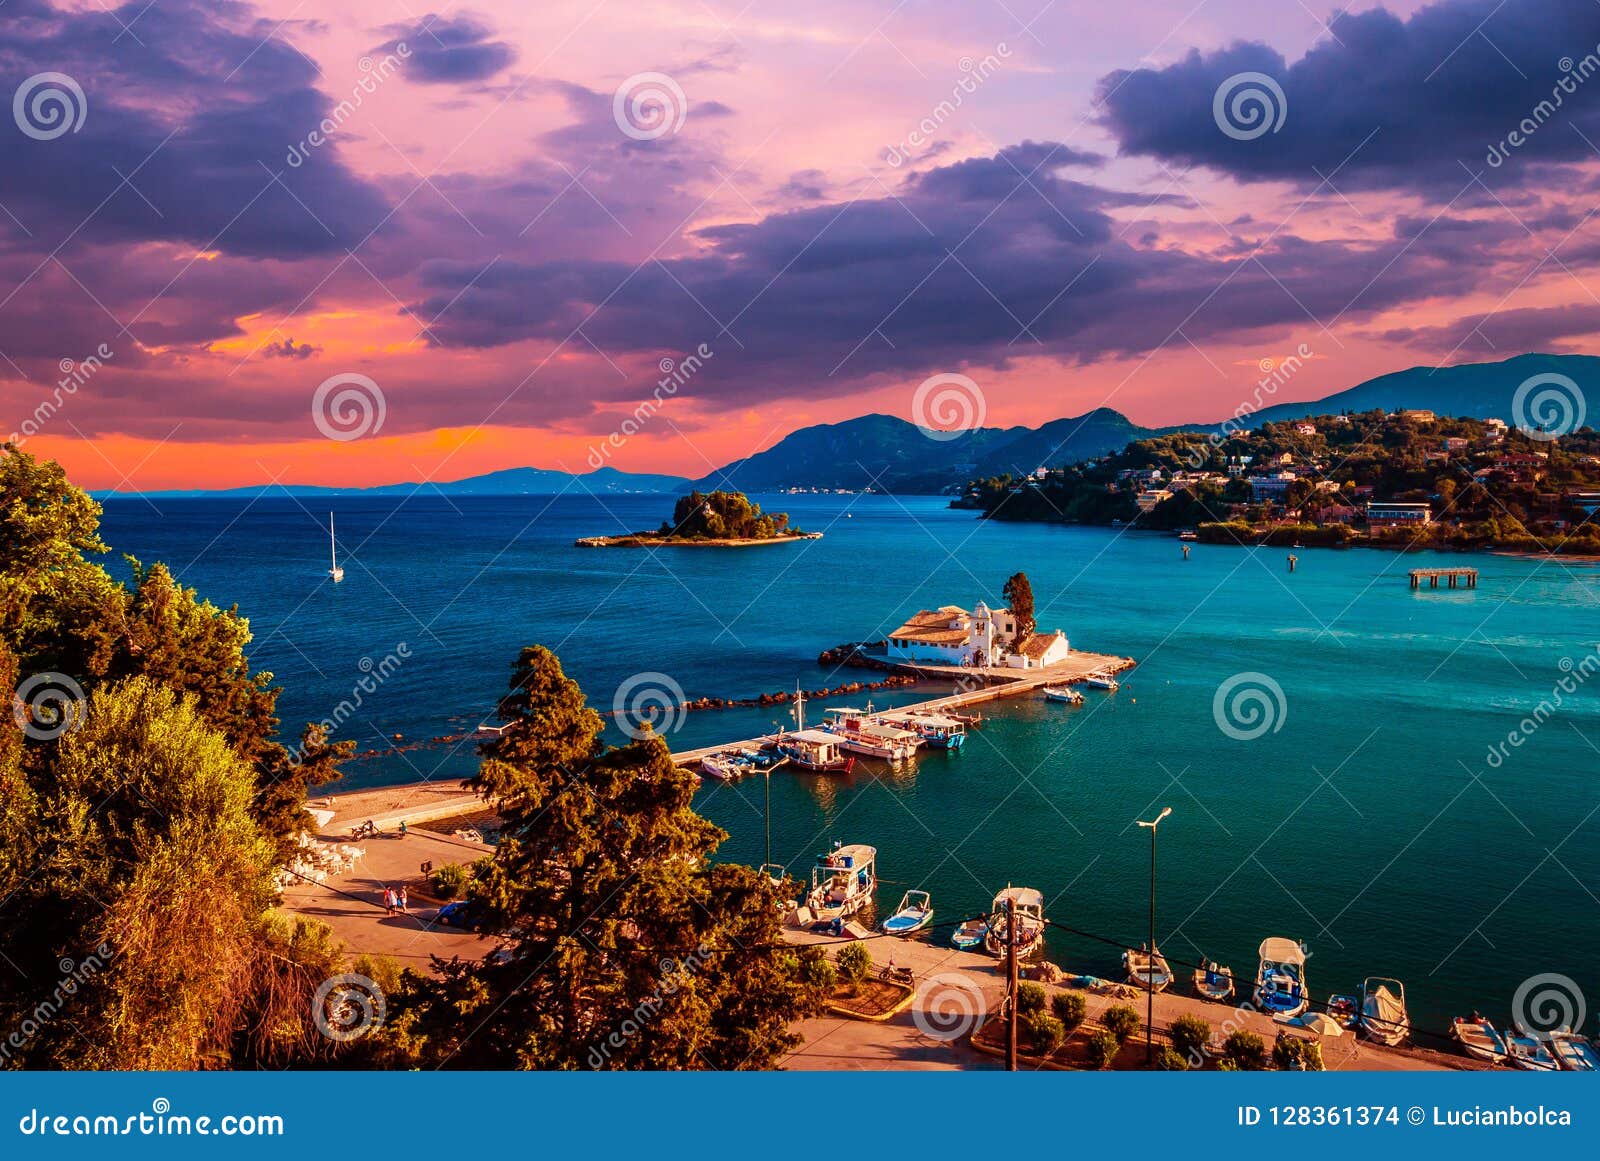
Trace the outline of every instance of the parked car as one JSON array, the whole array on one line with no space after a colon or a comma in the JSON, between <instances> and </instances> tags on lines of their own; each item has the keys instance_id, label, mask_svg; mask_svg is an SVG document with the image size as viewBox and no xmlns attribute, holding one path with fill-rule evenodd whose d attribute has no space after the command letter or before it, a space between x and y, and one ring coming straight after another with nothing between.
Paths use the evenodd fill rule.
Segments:
<instances>
[{"instance_id":1,"label":"parked car","mask_svg":"<svg viewBox=\"0 0 1600 1161\"><path fill-rule=\"evenodd\" d=\"M474 900L460 900L445 904L439 910L434 920L439 926L454 927L476 933L483 931L484 911L483 905Z\"/></svg>"}]
</instances>

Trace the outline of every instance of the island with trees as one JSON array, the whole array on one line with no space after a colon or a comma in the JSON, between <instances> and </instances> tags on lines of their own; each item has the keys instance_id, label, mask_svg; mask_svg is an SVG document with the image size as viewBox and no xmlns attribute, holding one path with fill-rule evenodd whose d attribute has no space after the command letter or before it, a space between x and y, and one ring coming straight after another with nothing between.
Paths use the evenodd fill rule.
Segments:
<instances>
[{"instance_id":1,"label":"island with trees","mask_svg":"<svg viewBox=\"0 0 1600 1161\"><path fill-rule=\"evenodd\" d=\"M1201 542L1288 545L1367 545L1399 549L1432 548L1600 554L1600 434L1587 427L1562 435L1510 427L1500 420L1438 417L1428 411L1375 411L1266 423L1255 429L1171 433L1130 443L1120 452L1022 476L998 476L971 482L952 506L979 510L988 519L1114 526L1183 533Z\"/></svg>"},{"instance_id":2,"label":"island with trees","mask_svg":"<svg viewBox=\"0 0 1600 1161\"><path fill-rule=\"evenodd\" d=\"M765 513L743 493L717 490L705 494L697 490L677 499L671 520L663 521L657 530L605 536L579 538L575 543L579 547L649 547L653 546L738 547L822 538L820 532L805 532L791 527L787 513Z\"/></svg>"}]
</instances>

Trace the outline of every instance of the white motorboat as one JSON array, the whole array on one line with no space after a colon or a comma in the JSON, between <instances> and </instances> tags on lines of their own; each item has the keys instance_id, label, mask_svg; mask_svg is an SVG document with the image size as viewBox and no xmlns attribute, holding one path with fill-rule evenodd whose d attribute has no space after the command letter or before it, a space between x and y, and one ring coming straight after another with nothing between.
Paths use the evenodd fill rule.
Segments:
<instances>
[{"instance_id":1,"label":"white motorboat","mask_svg":"<svg viewBox=\"0 0 1600 1161\"><path fill-rule=\"evenodd\" d=\"M1544 1040L1529 1034L1518 1024L1514 1024L1512 1030L1506 1037L1509 1062L1516 1068L1527 1071L1553 1072L1559 1069L1557 1061Z\"/></svg>"},{"instance_id":2,"label":"white motorboat","mask_svg":"<svg viewBox=\"0 0 1600 1161\"><path fill-rule=\"evenodd\" d=\"M1508 1055L1506 1040L1488 1019L1475 1012L1468 1017L1455 1017L1452 1021L1451 1034L1467 1055L1476 1059L1496 1064L1506 1063Z\"/></svg>"},{"instance_id":3,"label":"white motorboat","mask_svg":"<svg viewBox=\"0 0 1600 1161\"><path fill-rule=\"evenodd\" d=\"M813 924L839 922L853 915L870 904L876 884L875 848L862 844L839 845L826 855L820 856L812 871L812 885L805 901Z\"/></svg>"},{"instance_id":4,"label":"white motorboat","mask_svg":"<svg viewBox=\"0 0 1600 1161\"><path fill-rule=\"evenodd\" d=\"M1398 980L1380 977L1368 977L1363 983L1361 996L1360 1033L1370 1039L1388 1046L1398 1045L1406 1039L1410 1031L1403 984Z\"/></svg>"},{"instance_id":5,"label":"white motorboat","mask_svg":"<svg viewBox=\"0 0 1600 1161\"><path fill-rule=\"evenodd\" d=\"M1002 958L1007 957L1010 938L1008 915L1008 903L1014 903L1016 920L1016 953L1019 959L1027 959L1038 955L1043 950L1045 925L1042 893L1035 889L1009 886L996 895L984 939L984 948L989 954Z\"/></svg>"},{"instance_id":6,"label":"white motorboat","mask_svg":"<svg viewBox=\"0 0 1600 1161\"><path fill-rule=\"evenodd\" d=\"M1074 705L1082 704L1084 699L1081 693L1069 687L1056 687L1046 686L1042 691L1047 700Z\"/></svg>"},{"instance_id":7,"label":"white motorboat","mask_svg":"<svg viewBox=\"0 0 1600 1161\"><path fill-rule=\"evenodd\" d=\"M1108 691L1117 691L1120 687L1120 683L1111 675L1103 673L1089 674L1085 679L1085 684L1091 688Z\"/></svg>"},{"instance_id":8,"label":"white motorboat","mask_svg":"<svg viewBox=\"0 0 1600 1161\"><path fill-rule=\"evenodd\" d=\"M722 751L703 757L700 761L701 771L708 776L724 782L733 782L752 770L753 766L739 755L730 751Z\"/></svg>"},{"instance_id":9,"label":"white motorboat","mask_svg":"<svg viewBox=\"0 0 1600 1161\"><path fill-rule=\"evenodd\" d=\"M1167 962L1158 949L1151 950L1147 946L1139 949L1127 949L1123 955L1123 966L1129 983L1143 990L1164 991L1171 983L1173 977Z\"/></svg>"},{"instance_id":10,"label":"white motorboat","mask_svg":"<svg viewBox=\"0 0 1600 1161\"><path fill-rule=\"evenodd\" d=\"M1258 950L1260 959L1254 994L1257 1007L1274 1017L1292 1018L1303 1013L1309 1005L1309 995L1305 975L1306 950L1293 940L1279 937L1271 937L1263 941Z\"/></svg>"},{"instance_id":11,"label":"white motorboat","mask_svg":"<svg viewBox=\"0 0 1600 1161\"><path fill-rule=\"evenodd\" d=\"M892 712L879 715L879 720L889 725L916 733L930 748L952 750L963 748L966 734L965 723L955 718L927 712L916 712L900 713Z\"/></svg>"},{"instance_id":12,"label":"white motorboat","mask_svg":"<svg viewBox=\"0 0 1600 1161\"><path fill-rule=\"evenodd\" d=\"M887 935L908 936L926 927L931 923L934 913L929 892L920 890L910 890L905 893L895 913L883 921L880 929Z\"/></svg>"},{"instance_id":13,"label":"white motorboat","mask_svg":"<svg viewBox=\"0 0 1600 1161\"><path fill-rule=\"evenodd\" d=\"M1600 1052L1581 1036L1567 1029L1552 1034L1549 1040L1549 1048L1563 1070L1593 1072L1600 1071Z\"/></svg>"}]
</instances>

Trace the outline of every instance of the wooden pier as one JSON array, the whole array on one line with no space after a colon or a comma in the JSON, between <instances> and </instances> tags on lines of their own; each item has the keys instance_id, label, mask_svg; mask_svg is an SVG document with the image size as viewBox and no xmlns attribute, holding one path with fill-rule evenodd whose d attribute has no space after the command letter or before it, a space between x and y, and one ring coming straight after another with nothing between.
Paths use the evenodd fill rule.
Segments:
<instances>
[{"instance_id":1,"label":"wooden pier","mask_svg":"<svg viewBox=\"0 0 1600 1161\"><path fill-rule=\"evenodd\" d=\"M1130 658L1074 651L1067 659L1042 669L1019 670L1001 667L965 668L935 665L893 665L892 670L931 680L952 681L960 684L983 683L955 693L908 705L886 707L884 712L949 712L983 702L1022 695L1044 687L1077 683L1094 674L1114 674L1130 668L1136 663ZM739 747L757 749L776 740L776 733L673 753L674 764L688 765L719 751Z\"/></svg>"},{"instance_id":2,"label":"wooden pier","mask_svg":"<svg viewBox=\"0 0 1600 1161\"><path fill-rule=\"evenodd\" d=\"M1457 582L1464 581L1467 588L1476 588L1479 573L1476 568L1422 568L1409 571L1411 589L1419 589L1424 579L1428 580L1428 588L1438 588L1440 578L1447 578L1448 588L1454 589L1460 586Z\"/></svg>"}]
</instances>

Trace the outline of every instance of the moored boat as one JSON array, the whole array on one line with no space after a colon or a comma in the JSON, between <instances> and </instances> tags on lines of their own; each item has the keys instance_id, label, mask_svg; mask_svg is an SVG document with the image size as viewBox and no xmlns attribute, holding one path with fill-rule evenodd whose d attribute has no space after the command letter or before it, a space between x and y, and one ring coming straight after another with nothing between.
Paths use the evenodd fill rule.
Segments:
<instances>
[{"instance_id":1,"label":"moored boat","mask_svg":"<svg viewBox=\"0 0 1600 1161\"><path fill-rule=\"evenodd\" d=\"M1410 1033L1409 1017L1406 1006L1404 985L1398 980L1381 977L1369 977L1363 982L1361 1011L1359 1028L1362 1035L1383 1045L1394 1046L1404 1041Z\"/></svg>"},{"instance_id":2,"label":"moored boat","mask_svg":"<svg viewBox=\"0 0 1600 1161\"><path fill-rule=\"evenodd\" d=\"M778 752L798 766L813 771L848 773L853 767L854 758L844 753L839 737L829 732L820 730L800 730L781 735L777 745Z\"/></svg>"},{"instance_id":3,"label":"moored boat","mask_svg":"<svg viewBox=\"0 0 1600 1161\"><path fill-rule=\"evenodd\" d=\"M838 923L866 907L871 902L876 883L876 848L863 844L837 845L830 853L819 857L812 871L812 885L806 899L810 924Z\"/></svg>"},{"instance_id":4,"label":"moored boat","mask_svg":"<svg viewBox=\"0 0 1600 1161\"><path fill-rule=\"evenodd\" d=\"M1120 683L1110 674L1102 673L1090 674L1084 679L1086 684L1091 688L1108 691L1117 691L1120 687Z\"/></svg>"},{"instance_id":5,"label":"moored boat","mask_svg":"<svg viewBox=\"0 0 1600 1161\"><path fill-rule=\"evenodd\" d=\"M1045 924L1042 893L1035 889L1009 886L995 896L984 940L984 948L989 954L1003 958L1008 954L1008 945L1011 938L1007 913L1008 902L1014 902L1016 921L1016 954L1019 959L1033 958L1043 950Z\"/></svg>"},{"instance_id":6,"label":"moored boat","mask_svg":"<svg viewBox=\"0 0 1600 1161\"><path fill-rule=\"evenodd\" d=\"M1302 1014L1310 1005L1305 976L1305 949L1293 940L1280 937L1270 937L1263 941L1258 950L1260 959L1254 994L1256 1006L1274 1017L1293 1017Z\"/></svg>"},{"instance_id":7,"label":"moored boat","mask_svg":"<svg viewBox=\"0 0 1600 1161\"><path fill-rule=\"evenodd\" d=\"M959 749L964 745L966 734L965 723L955 718L932 713L919 712L915 713L886 713L879 716L879 720L889 725L916 733L930 748L952 750Z\"/></svg>"},{"instance_id":8,"label":"moored boat","mask_svg":"<svg viewBox=\"0 0 1600 1161\"><path fill-rule=\"evenodd\" d=\"M1177 534L1180 541L1188 541L1192 542L1198 540L1197 531L1192 529L1184 529Z\"/></svg>"},{"instance_id":9,"label":"moored boat","mask_svg":"<svg viewBox=\"0 0 1600 1161\"><path fill-rule=\"evenodd\" d=\"M1042 691L1047 700L1075 705L1082 703L1084 699L1081 693L1069 687L1054 687L1046 686Z\"/></svg>"},{"instance_id":10,"label":"moored boat","mask_svg":"<svg viewBox=\"0 0 1600 1161\"><path fill-rule=\"evenodd\" d=\"M1123 966L1129 983L1143 990L1164 991L1172 981L1172 975L1168 963L1158 950L1146 946L1139 949L1127 949L1123 955Z\"/></svg>"},{"instance_id":11,"label":"moored boat","mask_svg":"<svg viewBox=\"0 0 1600 1161\"><path fill-rule=\"evenodd\" d=\"M1345 1028L1353 1030L1359 1028L1361 1013L1361 999L1360 995L1344 994L1331 994L1327 1004L1327 1013Z\"/></svg>"},{"instance_id":12,"label":"moored boat","mask_svg":"<svg viewBox=\"0 0 1600 1161\"><path fill-rule=\"evenodd\" d=\"M1235 990L1233 978L1230 968L1212 961L1196 968L1193 975L1194 988L1197 995L1204 999L1216 1002L1226 1002L1232 998Z\"/></svg>"},{"instance_id":13,"label":"moored boat","mask_svg":"<svg viewBox=\"0 0 1600 1161\"><path fill-rule=\"evenodd\" d=\"M1512 1065L1521 1070L1546 1072L1557 1071L1559 1067L1556 1058L1543 1040L1529 1034L1518 1024L1513 1024L1513 1029L1506 1037L1508 1058Z\"/></svg>"},{"instance_id":14,"label":"moored boat","mask_svg":"<svg viewBox=\"0 0 1600 1161\"><path fill-rule=\"evenodd\" d=\"M703 773L720 781L730 782L738 779L753 768L749 762L734 751L720 751L701 758L700 767Z\"/></svg>"},{"instance_id":15,"label":"moored boat","mask_svg":"<svg viewBox=\"0 0 1600 1161\"><path fill-rule=\"evenodd\" d=\"M966 920L951 934L950 945L959 950L976 950L982 946L989 926L987 917Z\"/></svg>"},{"instance_id":16,"label":"moored boat","mask_svg":"<svg viewBox=\"0 0 1600 1161\"><path fill-rule=\"evenodd\" d=\"M1474 1011L1469 1017L1453 1017L1451 1034L1467 1055L1476 1059L1497 1064L1505 1063L1509 1055L1505 1038L1487 1018Z\"/></svg>"},{"instance_id":17,"label":"moored boat","mask_svg":"<svg viewBox=\"0 0 1600 1161\"><path fill-rule=\"evenodd\" d=\"M1581 1036L1567 1029L1551 1034L1548 1045L1561 1068L1569 1071L1600 1072L1600 1052Z\"/></svg>"},{"instance_id":18,"label":"moored boat","mask_svg":"<svg viewBox=\"0 0 1600 1161\"><path fill-rule=\"evenodd\" d=\"M881 930L887 935L908 936L928 926L932 922L933 912L930 893L920 890L910 890L905 893L896 911L881 923Z\"/></svg>"},{"instance_id":19,"label":"moored boat","mask_svg":"<svg viewBox=\"0 0 1600 1161\"><path fill-rule=\"evenodd\" d=\"M879 721L873 714L870 706L865 710L842 708L828 709L824 729L838 737L843 748L851 753L897 762L909 759L923 742L919 734Z\"/></svg>"}]
</instances>

